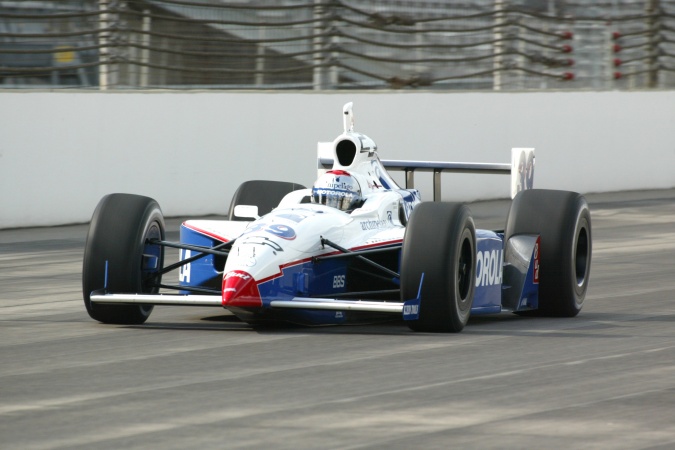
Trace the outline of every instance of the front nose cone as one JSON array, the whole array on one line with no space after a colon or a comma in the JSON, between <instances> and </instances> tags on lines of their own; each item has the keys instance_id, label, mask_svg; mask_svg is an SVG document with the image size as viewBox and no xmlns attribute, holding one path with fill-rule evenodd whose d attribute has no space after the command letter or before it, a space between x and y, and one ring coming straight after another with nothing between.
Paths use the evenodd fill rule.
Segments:
<instances>
[{"instance_id":1,"label":"front nose cone","mask_svg":"<svg viewBox=\"0 0 675 450\"><path fill-rule=\"evenodd\" d=\"M223 278L222 289L222 305L225 307L244 307L248 308L255 307L262 307L262 300L256 283L253 277L246 272L238 270L234 270L225 274Z\"/></svg>"}]
</instances>

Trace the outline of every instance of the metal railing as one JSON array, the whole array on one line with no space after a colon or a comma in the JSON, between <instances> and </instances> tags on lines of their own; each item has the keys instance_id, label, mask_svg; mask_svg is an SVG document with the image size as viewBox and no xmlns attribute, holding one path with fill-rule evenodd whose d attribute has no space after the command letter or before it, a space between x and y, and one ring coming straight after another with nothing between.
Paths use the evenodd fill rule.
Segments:
<instances>
[{"instance_id":1,"label":"metal railing","mask_svg":"<svg viewBox=\"0 0 675 450\"><path fill-rule=\"evenodd\" d=\"M675 88L675 0L539 0L409 1L297 0L237 2L225 0L108 0L0 1L0 88L42 87L108 89L346 89L501 90Z\"/></svg>"}]
</instances>

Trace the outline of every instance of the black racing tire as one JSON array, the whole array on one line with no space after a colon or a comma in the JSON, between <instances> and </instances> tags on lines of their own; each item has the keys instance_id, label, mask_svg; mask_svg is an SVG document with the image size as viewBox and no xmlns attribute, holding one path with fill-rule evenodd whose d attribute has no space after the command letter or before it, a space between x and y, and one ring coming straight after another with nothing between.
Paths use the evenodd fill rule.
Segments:
<instances>
[{"instance_id":1,"label":"black racing tire","mask_svg":"<svg viewBox=\"0 0 675 450\"><path fill-rule=\"evenodd\" d=\"M512 203L507 220L505 231L505 243L513 236L520 234L540 234L539 308L525 314L530 315L561 317L574 317L579 313L583 305L589 282L592 250L592 234L590 210L586 199L580 194L568 191L533 189L518 193Z\"/></svg>"},{"instance_id":2,"label":"black racing tire","mask_svg":"<svg viewBox=\"0 0 675 450\"><path fill-rule=\"evenodd\" d=\"M127 194L110 194L101 199L92 217L86 242L83 263L82 279L84 303L87 311L92 318L104 323L119 324L140 324L145 322L153 309L153 305L109 305L95 304L90 301L90 292L105 288L107 263L107 292L116 293L157 293L158 289L155 285L161 281L160 271L163 266L164 246L146 243L148 239L165 239L165 225L161 209L155 200L142 196Z\"/></svg>"},{"instance_id":3,"label":"black racing tire","mask_svg":"<svg viewBox=\"0 0 675 450\"><path fill-rule=\"evenodd\" d=\"M469 209L466 205L455 203L425 202L416 206L411 215L404 237L401 260L401 301L417 298L421 278L424 273L418 319L406 321L410 328L415 331L438 332L460 332L468 321L475 291L476 255L476 236L475 225Z\"/></svg>"},{"instance_id":4,"label":"black racing tire","mask_svg":"<svg viewBox=\"0 0 675 450\"><path fill-rule=\"evenodd\" d=\"M258 215L262 216L268 213L278 205L285 195L296 190L304 189L304 186L296 183L289 182L262 180L250 180L241 184L235 193L231 202L228 217L229 220L240 221L251 220L244 218L234 216L234 208L238 205L253 205L258 207Z\"/></svg>"}]
</instances>

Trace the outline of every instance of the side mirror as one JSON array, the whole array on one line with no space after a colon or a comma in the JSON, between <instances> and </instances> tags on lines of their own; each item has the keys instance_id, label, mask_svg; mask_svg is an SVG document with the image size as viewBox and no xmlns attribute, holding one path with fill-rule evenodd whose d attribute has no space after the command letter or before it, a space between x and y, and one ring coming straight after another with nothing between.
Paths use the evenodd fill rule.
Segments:
<instances>
[{"instance_id":1,"label":"side mirror","mask_svg":"<svg viewBox=\"0 0 675 450\"><path fill-rule=\"evenodd\" d=\"M260 218L258 214L258 206L252 205L236 205L234 209L234 214L236 217L252 219L256 220Z\"/></svg>"}]
</instances>

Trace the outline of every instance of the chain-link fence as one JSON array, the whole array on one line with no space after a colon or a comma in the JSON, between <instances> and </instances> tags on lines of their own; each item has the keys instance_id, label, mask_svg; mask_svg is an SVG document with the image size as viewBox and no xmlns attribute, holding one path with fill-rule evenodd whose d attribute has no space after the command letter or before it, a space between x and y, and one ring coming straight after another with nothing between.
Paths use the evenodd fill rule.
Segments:
<instances>
[{"instance_id":1,"label":"chain-link fence","mask_svg":"<svg viewBox=\"0 0 675 450\"><path fill-rule=\"evenodd\" d=\"M0 88L19 88L182 89L193 88L248 89L457 89L490 90L675 88L675 0L479 0L467 1L295 0L261 0L248 2L224 0L112 0L0 1Z\"/></svg>"}]
</instances>

